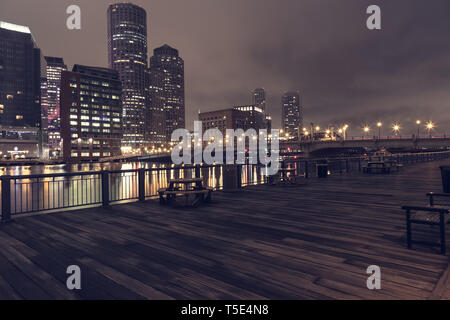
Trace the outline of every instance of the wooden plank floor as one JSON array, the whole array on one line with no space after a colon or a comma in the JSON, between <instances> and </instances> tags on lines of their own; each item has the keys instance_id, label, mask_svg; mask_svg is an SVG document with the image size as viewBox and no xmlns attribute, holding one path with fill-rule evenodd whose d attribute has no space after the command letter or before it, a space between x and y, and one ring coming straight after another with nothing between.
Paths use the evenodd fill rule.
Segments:
<instances>
[{"instance_id":1,"label":"wooden plank floor","mask_svg":"<svg viewBox=\"0 0 450 320\"><path fill-rule=\"evenodd\" d=\"M311 179L306 184L296 187L284 187L256 186L247 188L241 193L214 193L214 203L196 208L180 209L162 206L156 201L113 206L108 209L98 208L18 218L12 223L0 226L0 299L7 299L317 299L450 299L448 257L437 254L437 249L426 247L405 248L405 214L399 209L402 204L425 204L425 192L442 190L438 166L446 162L432 162L411 166L391 175L370 175L334 176L324 180ZM74 264L80 266L82 274L82 290L70 292L66 287L66 267ZM366 268L371 265L379 265L382 273L382 290L368 290ZM412 236L438 238L438 230L427 227L416 231Z\"/></svg>"}]
</instances>

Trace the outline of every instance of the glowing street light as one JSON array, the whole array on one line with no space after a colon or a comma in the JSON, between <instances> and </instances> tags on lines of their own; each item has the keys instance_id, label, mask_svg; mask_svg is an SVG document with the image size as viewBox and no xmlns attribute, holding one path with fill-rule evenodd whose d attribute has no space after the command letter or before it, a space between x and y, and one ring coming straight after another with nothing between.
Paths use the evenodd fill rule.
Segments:
<instances>
[{"instance_id":1,"label":"glowing street light","mask_svg":"<svg viewBox=\"0 0 450 320\"><path fill-rule=\"evenodd\" d=\"M396 136L399 132L400 130L401 129L399 123L398 125L397 123L393 125L393 130Z\"/></svg>"},{"instance_id":2,"label":"glowing street light","mask_svg":"<svg viewBox=\"0 0 450 320\"><path fill-rule=\"evenodd\" d=\"M383 124L381 123L383 122L378 122L377 125L379 133L378 137L380 141L381 137L381 128Z\"/></svg>"},{"instance_id":3,"label":"glowing street light","mask_svg":"<svg viewBox=\"0 0 450 320\"><path fill-rule=\"evenodd\" d=\"M417 120L416 122L417 128L417 138L419 138L420 134L420 130L421 120Z\"/></svg>"},{"instance_id":4,"label":"glowing street light","mask_svg":"<svg viewBox=\"0 0 450 320\"><path fill-rule=\"evenodd\" d=\"M370 129L367 125L363 127L364 134L367 135L370 131Z\"/></svg>"},{"instance_id":5,"label":"glowing street light","mask_svg":"<svg viewBox=\"0 0 450 320\"><path fill-rule=\"evenodd\" d=\"M344 138L345 141L347 138L347 131L349 127L349 125L345 124L343 128Z\"/></svg>"},{"instance_id":6,"label":"glowing street light","mask_svg":"<svg viewBox=\"0 0 450 320\"><path fill-rule=\"evenodd\" d=\"M426 127L430 136L431 139L431 133L434 128L435 128L435 124L431 121L429 121L426 125Z\"/></svg>"}]
</instances>

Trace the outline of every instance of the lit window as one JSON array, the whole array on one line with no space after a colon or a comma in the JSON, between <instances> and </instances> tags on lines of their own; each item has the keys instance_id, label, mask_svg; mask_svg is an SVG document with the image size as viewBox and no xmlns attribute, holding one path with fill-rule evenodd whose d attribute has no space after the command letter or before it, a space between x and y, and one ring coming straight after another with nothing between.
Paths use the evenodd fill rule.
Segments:
<instances>
[{"instance_id":1,"label":"lit window","mask_svg":"<svg viewBox=\"0 0 450 320\"><path fill-rule=\"evenodd\" d=\"M23 115L16 115L16 120L22 120L23 119Z\"/></svg>"},{"instance_id":2,"label":"lit window","mask_svg":"<svg viewBox=\"0 0 450 320\"><path fill-rule=\"evenodd\" d=\"M70 125L75 126L79 123L76 121L70 121Z\"/></svg>"}]
</instances>

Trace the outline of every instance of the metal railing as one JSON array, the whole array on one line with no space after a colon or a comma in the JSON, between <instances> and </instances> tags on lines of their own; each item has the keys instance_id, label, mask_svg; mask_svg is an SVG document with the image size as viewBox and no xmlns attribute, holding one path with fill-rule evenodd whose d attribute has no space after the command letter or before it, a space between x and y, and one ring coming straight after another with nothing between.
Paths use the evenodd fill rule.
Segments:
<instances>
[{"instance_id":1,"label":"metal railing","mask_svg":"<svg viewBox=\"0 0 450 320\"><path fill-rule=\"evenodd\" d=\"M196 165L194 166L175 166L164 168L141 169L108 171L98 171L52 174L48 174L17 176L1 176L1 207L2 221L10 220L11 216L28 213L51 211L58 211L68 208L77 208L102 205L106 207L113 204L131 201L144 201L158 196L158 189L166 187L171 179L180 178L202 178L205 186L219 190L223 188L225 175L224 165ZM296 169L296 175L308 178L317 176L316 165L327 161L329 174L346 174L356 172L361 172L366 159L362 157L351 157L349 158L303 159L291 159L283 161L282 166ZM263 174L264 167L260 165L245 164L237 165L236 178L238 188L266 183L267 179ZM421 162L450 158L450 151L445 152L421 153L413 153L385 156L384 159L405 165Z\"/></svg>"}]
</instances>

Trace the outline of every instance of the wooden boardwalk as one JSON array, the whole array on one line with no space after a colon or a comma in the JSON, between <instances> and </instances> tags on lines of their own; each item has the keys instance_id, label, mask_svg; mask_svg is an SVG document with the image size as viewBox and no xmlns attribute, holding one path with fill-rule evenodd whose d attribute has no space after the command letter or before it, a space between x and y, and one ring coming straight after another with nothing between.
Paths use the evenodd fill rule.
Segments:
<instances>
[{"instance_id":1,"label":"wooden boardwalk","mask_svg":"<svg viewBox=\"0 0 450 320\"><path fill-rule=\"evenodd\" d=\"M432 162L412 166L390 175L352 175L334 176L324 180L311 179L304 185L293 187L256 186L247 188L241 193L215 193L212 204L193 209L179 209L162 206L156 201L113 206L109 209L97 208L19 218L12 223L0 226L0 299L117 299L393 299L450 299L448 257L437 254L438 250L427 247L415 247L413 251L405 248L405 217L399 206L406 203L425 205L425 192L442 190L438 166L445 162ZM66 287L66 268L70 265L79 265L82 273L82 290L70 292ZM382 273L382 290L368 290L366 268L370 265L379 265ZM431 235L438 239L438 231L427 227L418 232L419 236Z\"/></svg>"}]
</instances>

